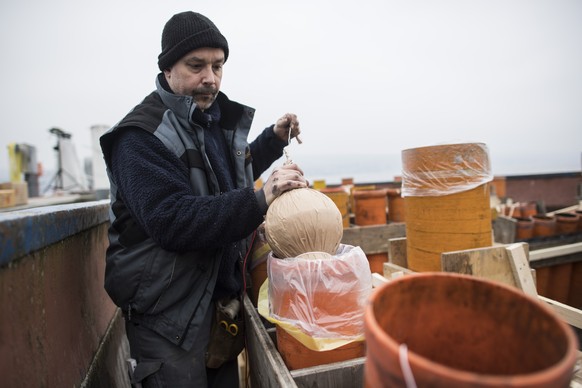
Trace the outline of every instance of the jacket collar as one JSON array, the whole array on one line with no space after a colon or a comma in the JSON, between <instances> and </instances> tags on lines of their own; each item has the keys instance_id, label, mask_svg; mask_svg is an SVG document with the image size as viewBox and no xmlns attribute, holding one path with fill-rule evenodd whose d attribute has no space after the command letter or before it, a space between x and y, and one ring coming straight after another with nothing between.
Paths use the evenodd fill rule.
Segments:
<instances>
[{"instance_id":1,"label":"jacket collar","mask_svg":"<svg viewBox=\"0 0 582 388\"><path fill-rule=\"evenodd\" d=\"M192 123L192 115L196 107L194 99L190 96L177 95L172 92L169 87L163 73L159 73L156 79L156 86L157 92L165 105L177 116L179 120L184 120L185 122ZM220 107L220 124L222 128L230 130L234 129L246 110L252 116L254 113L254 109L230 100L224 93L219 92L215 103Z\"/></svg>"},{"instance_id":2,"label":"jacket collar","mask_svg":"<svg viewBox=\"0 0 582 388\"><path fill-rule=\"evenodd\" d=\"M164 77L163 73L159 73L156 79L156 89L164 104L180 119L189 122L193 112L196 107L194 100L191 96L177 95L171 92L168 84Z\"/></svg>"}]
</instances>

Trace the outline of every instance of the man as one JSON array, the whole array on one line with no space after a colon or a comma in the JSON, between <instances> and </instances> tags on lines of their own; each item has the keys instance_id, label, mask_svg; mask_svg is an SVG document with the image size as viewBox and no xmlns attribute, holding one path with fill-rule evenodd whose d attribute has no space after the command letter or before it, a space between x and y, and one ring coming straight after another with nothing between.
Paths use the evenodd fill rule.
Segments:
<instances>
[{"instance_id":1,"label":"man","mask_svg":"<svg viewBox=\"0 0 582 388\"><path fill-rule=\"evenodd\" d=\"M156 80L156 89L100 139L111 187L111 222L105 279L105 287L112 299L123 311L132 359L137 360L131 383L145 387L169 387L238 386L236 355L216 369L207 368L205 358L217 303L235 299L243 292L244 276L241 264L250 247L250 236L262 222L268 205L284 191L308 186L300 168L294 164L284 165L274 170L261 190L253 191L254 180L281 156L289 138L301 133L295 114L286 114L265 130L249 145L246 140L255 110L230 100L219 90L224 65L229 55L228 42L209 18L197 13L184 12L175 15L166 23L162 35L162 51L158 58L160 73Z\"/></svg>"}]
</instances>

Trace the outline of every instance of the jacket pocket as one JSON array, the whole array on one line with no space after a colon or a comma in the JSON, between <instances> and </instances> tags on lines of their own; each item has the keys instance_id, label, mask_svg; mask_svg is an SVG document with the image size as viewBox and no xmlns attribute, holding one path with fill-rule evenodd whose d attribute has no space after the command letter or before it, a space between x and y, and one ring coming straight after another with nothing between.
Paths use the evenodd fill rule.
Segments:
<instances>
[{"instance_id":1,"label":"jacket pocket","mask_svg":"<svg viewBox=\"0 0 582 388\"><path fill-rule=\"evenodd\" d=\"M125 311L130 308L136 313L143 314L154 304L163 290L171 280L173 264L176 254L172 252L162 250L150 239L131 247L131 249L120 249L114 253L110 252L107 261L105 281L105 288L114 302Z\"/></svg>"},{"instance_id":2,"label":"jacket pocket","mask_svg":"<svg viewBox=\"0 0 582 388\"><path fill-rule=\"evenodd\" d=\"M176 254L173 260L171 269L164 269L164 272L170 272L170 276L165 276L163 287L157 293L157 298L153 306L147 312L147 314L153 314L165 311L173 306L177 303L187 299L192 299L196 289L203 288L206 282L204 281L209 275L206 266L202 265L196 257L196 253L191 252L183 254Z\"/></svg>"}]
</instances>

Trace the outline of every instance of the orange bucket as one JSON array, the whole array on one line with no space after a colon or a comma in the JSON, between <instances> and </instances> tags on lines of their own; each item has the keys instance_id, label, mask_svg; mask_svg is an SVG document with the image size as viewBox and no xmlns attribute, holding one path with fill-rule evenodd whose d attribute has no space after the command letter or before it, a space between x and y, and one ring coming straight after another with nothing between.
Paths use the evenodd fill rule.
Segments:
<instances>
[{"instance_id":1,"label":"orange bucket","mask_svg":"<svg viewBox=\"0 0 582 388\"><path fill-rule=\"evenodd\" d=\"M383 225L387 223L387 195L386 190L382 189L378 190L356 190L353 192L354 200L354 204L355 224L359 226L374 225Z\"/></svg>"},{"instance_id":2,"label":"orange bucket","mask_svg":"<svg viewBox=\"0 0 582 388\"><path fill-rule=\"evenodd\" d=\"M342 222L344 228L348 228L350 225L350 217L348 208L349 200L349 193L344 189L340 187L335 188L323 188L319 190L331 199L335 203L339 210L342 216Z\"/></svg>"},{"instance_id":3,"label":"orange bucket","mask_svg":"<svg viewBox=\"0 0 582 388\"><path fill-rule=\"evenodd\" d=\"M389 261L388 254L386 253L376 253L374 254L366 254L370 267L371 272L373 273L377 273L381 275L385 274L384 273L384 263Z\"/></svg>"},{"instance_id":4,"label":"orange bucket","mask_svg":"<svg viewBox=\"0 0 582 388\"><path fill-rule=\"evenodd\" d=\"M440 272L409 275L398 278L377 289L370 297L364 317L366 334L365 386L375 388L412 386L411 382L420 387L480 388L493 387L569 387L578 351L577 340L573 330L548 307L520 290L499 283L470 276Z\"/></svg>"},{"instance_id":5,"label":"orange bucket","mask_svg":"<svg viewBox=\"0 0 582 388\"><path fill-rule=\"evenodd\" d=\"M515 239L519 241L527 240L533 238L534 222L531 218L516 218L516 228Z\"/></svg>"},{"instance_id":6,"label":"orange bucket","mask_svg":"<svg viewBox=\"0 0 582 388\"><path fill-rule=\"evenodd\" d=\"M579 215L575 213L568 213L564 212L555 214L556 222L556 234L561 235L567 235L577 233L579 219Z\"/></svg>"},{"instance_id":7,"label":"orange bucket","mask_svg":"<svg viewBox=\"0 0 582 388\"><path fill-rule=\"evenodd\" d=\"M391 222L405 222L405 213L406 215L404 198L402 198L400 189L387 189L388 201L388 220Z\"/></svg>"},{"instance_id":8,"label":"orange bucket","mask_svg":"<svg viewBox=\"0 0 582 388\"><path fill-rule=\"evenodd\" d=\"M528 218L538 213L537 208L537 203L535 202L527 202L522 204L521 205L521 217L524 218Z\"/></svg>"},{"instance_id":9,"label":"orange bucket","mask_svg":"<svg viewBox=\"0 0 582 388\"><path fill-rule=\"evenodd\" d=\"M547 216L542 214L539 214L532 216L534 222L533 237L548 237L556 235L556 218L552 216Z\"/></svg>"}]
</instances>

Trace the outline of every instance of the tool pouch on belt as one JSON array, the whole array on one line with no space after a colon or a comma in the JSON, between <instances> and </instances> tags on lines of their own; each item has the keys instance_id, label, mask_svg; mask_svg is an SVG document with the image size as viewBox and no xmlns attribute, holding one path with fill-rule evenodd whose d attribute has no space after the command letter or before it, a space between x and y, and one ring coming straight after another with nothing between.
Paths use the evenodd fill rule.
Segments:
<instances>
[{"instance_id":1,"label":"tool pouch on belt","mask_svg":"<svg viewBox=\"0 0 582 388\"><path fill-rule=\"evenodd\" d=\"M244 335L244 319L240 313L240 300L235 298L231 300L222 300L216 302L216 307L211 330L208 348L206 355L206 366L209 368L218 368L225 362L235 359L243 349L245 344Z\"/></svg>"}]
</instances>

